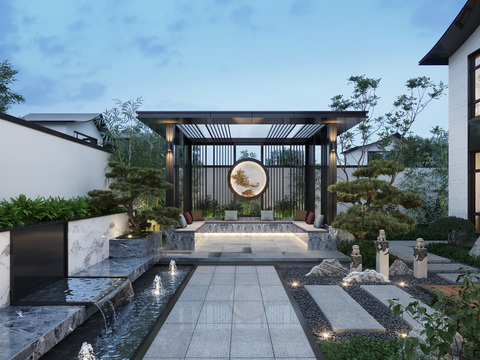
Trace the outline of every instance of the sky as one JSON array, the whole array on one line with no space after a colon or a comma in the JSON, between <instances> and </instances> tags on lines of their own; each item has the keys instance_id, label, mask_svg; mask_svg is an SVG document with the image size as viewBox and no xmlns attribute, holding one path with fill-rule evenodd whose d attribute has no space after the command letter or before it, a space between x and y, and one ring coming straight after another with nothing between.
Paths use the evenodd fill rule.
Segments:
<instances>
[{"instance_id":1,"label":"sky","mask_svg":"<svg viewBox=\"0 0 480 360\"><path fill-rule=\"evenodd\" d=\"M0 61L8 60L18 72L16 82L10 87L25 97L26 103L12 106L8 114L20 117L29 113L88 112L102 112L115 106L114 99L125 101L142 96L142 110L205 111L288 111L329 110L330 99L337 94L350 95L352 88L346 81L352 74L381 79L379 91L380 100L374 115L380 115L391 110L395 97L404 93L406 79L426 75L436 82L448 82L448 66L418 66L419 62L440 38L467 0L347 0L343 1L305 0L0 0ZM446 96L427 107L413 127L414 133L426 137L432 127L438 125L448 130L448 100Z\"/></svg>"}]
</instances>

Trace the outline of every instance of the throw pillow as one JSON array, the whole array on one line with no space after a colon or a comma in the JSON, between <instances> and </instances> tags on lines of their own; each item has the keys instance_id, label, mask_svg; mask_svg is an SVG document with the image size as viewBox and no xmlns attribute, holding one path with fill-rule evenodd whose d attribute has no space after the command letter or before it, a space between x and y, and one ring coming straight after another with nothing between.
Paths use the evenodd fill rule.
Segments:
<instances>
[{"instance_id":1,"label":"throw pillow","mask_svg":"<svg viewBox=\"0 0 480 360\"><path fill-rule=\"evenodd\" d=\"M273 214L273 210L262 210L261 213L261 221L273 221L274 219Z\"/></svg>"},{"instance_id":2,"label":"throw pillow","mask_svg":"<svg viewBox=\"0 0 480 360\"><path fill-rule=\"evenodd\" d=\"M194 222L195 221L204 221L204 218L201 210L195 210L197 211L192 211L190 212L192 216Z\"/></svg>"},{"instance_id":3,"label":"throw pillow","mask_svg":"<svg viewBox=\"0 0 480 360\"><path fill-rule=\"evenodd\" d=\"M187 224L186 220L183 214L180 215L179 223L181 228L186 228Z\"/></svg>"},{"instance_id":4,"label":"throw pillow","mask_svg":"<svg viewBox=\"0 0 480 360\"><path fill-rule=\"evenodd\" d=\"M227 211L226 209L225 214L225 221L237 221L237 211Z\"/></svg>"},{"instance_id":5,"label":"throw pillow","mask_svg":"<svg viewBox=\"0 0 480 360\"><path fill-rule=\"evenodd\" d=\"M193 223L193 219L190 213L189 212L185 212L187 213L184 213L184 216L186 220L187 224L191 224Z\"/></svg>"},{"instance_id":6,"label":"throw pillow","mask_svg":"<svg viewBox=\"0 0 480 360\"><path fill-rule=\"evenodd\" d=\"M296 215L295 216L294 221L305 221L308 212L306 211L296 211Z\"/></svg>"},{"instance_id":7,"label":"throw pillow","mask_svg":"<svg viewBox=\"0 0 480 360\"><path fill-rule=\"evenodd\" d=\"M315 213L311 212L309 212L306 219L306 223L311 225L312 224L314 223L315 215Z\"/></svg>"},{"instance_id":8,"label":"throw pillow","mask_svg":"<svg viewBox=\"0 0 480 360\"><path fill-rule=\"evenodd\" d=\"M324 217L324 215L318 214L320 215L316 215L314 222L314 227L317 228L321 228L322 226L323 221Z\"/></svg>"}]
</instances>

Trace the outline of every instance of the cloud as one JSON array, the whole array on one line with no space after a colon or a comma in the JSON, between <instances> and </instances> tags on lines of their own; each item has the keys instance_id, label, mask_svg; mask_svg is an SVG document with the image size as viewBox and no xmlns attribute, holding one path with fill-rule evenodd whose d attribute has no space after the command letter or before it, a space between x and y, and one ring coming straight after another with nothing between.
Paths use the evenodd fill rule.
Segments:
<instances>
[{"instance_id":1,"label":"cloud","mask_svg":"<svg viewBox=\"0 0 480 360\"><path fill-rule=\"evenodd\" d=\"M65 48L63 45L59 45L58 42L58 38L51 36L49 37L39 37L37 40L40 51L46 56L56 55L65 53Z\"/></svg>"},{"instance_id":2,"label":"cloud","mask_svg":"<svg viewBox=\"0 0 480 360\"><path fill-rule=\"evenodd\" d=\"M186 30L188 28L189 24L184 20L179 20L170 24L168 27L169 30L175 32L182 32Z\"/></svg>"},{"instance_id":3,"label":"cloud","mask_svg":"<svg viewBox=\"0 0 480 360\"><path fill-rule=\"evenodd\" d=\"M59 101L63 100L56 96L55 95L56 84L51 78L44 76L37 76L33 77L29 77L22 79L21 83L25 85L18 91L25 99L27 105L39 105L43 106L47 105L51 105L61 102Z\"/></svg>"},{"instance_id":4,"label":"cloud","mask_svg":"<svg viewBox=\"0 0 480 360\"><path fill-rule=\"evenodd\" d=\"M7 0L3 1L0 1L0 60L8 59L14 53L20 51L20 47L14 39L13 37L18 33L18 28L15 23L13 19L14 18L13 3Z\"/></svg>"},{"instance_id":5,"label":"cloud","mask_svg":"<svg viewBox=\"0 0 480 360\"><path fill-rule=\"evenodd\" d=\"M309 13L312 9L312 4L311 0L295 0L292 4L290 8L290 13L294 15L304 15Z\"/></svg>"},{"instance_id":6,"label":"cloud","mask_svg":"<svg viewBox=\"0 0 480 360\"><path fill-rule=\"evenodd\" d=\"M248 5L245 5L232 12L231 17L232 21L241 28L244 29L248 29L252 31L254 31L258 28L252 23L252 19L253 11L252 7Z\"/></svg>"},{"instance_id":7,"label":"cloud","mask_svg":"<svg viewBox=\"0 0 480 360\"><path fill-rule=\"evenodd\" d=\"M159 55L167 53L167 46L161 42L157 36L152 36L148 37L137 37L136 41L141 51L147 56Z\"/></svg>"},{"instance_id":8,"label":"cloud","mask_svg":"<svg viewBox=\"0 0 480 360\"><path fill-rule=\"evenodd\" d=\"M98 82L89 82L87 83L82 83L80 93L76 95L69 97L70 100L83 100L85 101L98 99L104 95L106 91L106 85Z\"/></svg>"}]
</instances>

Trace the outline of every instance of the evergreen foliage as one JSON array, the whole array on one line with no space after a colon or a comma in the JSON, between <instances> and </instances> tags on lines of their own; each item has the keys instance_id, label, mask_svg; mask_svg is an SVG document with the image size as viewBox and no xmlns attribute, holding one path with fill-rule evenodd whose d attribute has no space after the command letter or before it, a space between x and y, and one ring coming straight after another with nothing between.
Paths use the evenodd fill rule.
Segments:
<instances>
[{"instance_id":1,"label":"evergreen foliage","mask_svg":"<svg viewBox=\"0 0 480 360\"><path fill-rule=\"evenodd\" d=\"M88 193L92 198L92 202L98 207L122 206L126 209L134 235L140 235L141 231L148 226L148 220L154 220L159 224L165 226L172 226L177 225L180 213L180 209L172 207L154 206L150 208L135 211L135 201L141 196L149 196L160 197L165 189L172 189L173 185L163 180L163 176L161 170L149 168L133 167L110 161L109 163L110 171L104 175L109 179L116 180L110 184L110 190L93 190Z\"/></svg>"},{"instance_id":2,"label":"evergreen foliage","mask_svg":"<svg viewBox=\"0 0 480 360\"><path fill-rule=\"evenodd\" d=\"M393 177L405 167L392 160L376 160L371 162L365 167L357 170L352 173L358 179L340 182L329 186L328 190L333 193L337 193L338 201L353 204L345 213L338 214L332 224L333 227L349 231L363 241L368 232L378 233L381 228L387 232L402 233L407 231L414 223L412 219L398 210L398 205L408 209L420 206L421 202L420 196L409 191L401 190L391 185L389 181L378 179L382 176Z\"/></svg>"},{"instance_id":3,"label":"evergreen foliage","mask_svg":"<svg viewBox=\"0 0 480 360\"><path fill-rule=\"evenodd\" d=\"M21 95L12 91L9 87L16 80L15 76L19 71L13 69L11 64L6 60L0 63L0 112L4 113L11 108L11 104L15 104L24 103L25 101L24 97Z\"/></svg>"}]
</instances>

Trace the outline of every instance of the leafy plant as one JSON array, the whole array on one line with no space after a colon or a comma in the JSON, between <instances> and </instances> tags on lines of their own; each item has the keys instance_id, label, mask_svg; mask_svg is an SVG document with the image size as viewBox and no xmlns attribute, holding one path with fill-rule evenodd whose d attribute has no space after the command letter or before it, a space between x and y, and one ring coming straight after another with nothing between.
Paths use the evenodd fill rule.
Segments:
<instances>
[{"instance_id":1,"label":"leafy plant","mask_svg":"<svg viewBox=\"0 0 480 360\"><path fill-rule=\"evenodd\" d=\"M465 219L460 218L453 216L442 218L430 224L429 229L433 236L437 236L439 240L440 239L447 239L449 243L455 245L460 240L467 242L475 238L476 234L476 230L474 225L469 221Z\"/></svg>"},{"instance_id":2,"label":"leafy plant","mask_svg":"<svg viewBox=\"0 0 480 360\"><path fill-rule=\"evenodd\" d=\"M363 241L368 232L377 232L382 228L387 232L405 232L414 224L413 219L397 210L397 205L409 209L421 206L421 200L419 196L409 191L401 190L391 185L389 181L377 179L380 175L384 175L392 177L404 169L404 166L392 160L376 160L370 162L366 167L358 169L352 173L356 180L338 182L328 187L329 192L336 193L339 201L353 204L345 213L340 213L335 218L332 227L349 231Z\"/></svg>"},{"instance_id":3,"label":"leafy plant","mask_svg":"<svg viewBox=\"0 0 480 360\"><path fill-rule=\"evenodd\" d=\"M430 253L434 254L454 260L464 264L473 266L480 267L480 257L473 257L469 255L470 248L461 246L442 243L430 243L425 246Z\"/></svg>"},{"instance_id":4,"label":"leafy plant","mask_svg":"<svg viewBox=\"0 0 480 360\"><path fill-rule=\"evenodd\" d=\"M420 334L421 339L413 336L406 339L404 347L399 355L398 359L419 359L419 353L427 356L432 355L440 359L450 353L456 354L460 359L471 360L480 360L480 308L478 304L480 297L480 284L473 282L480 280L477 271L467 271L458 277L457 282L463 285L457 295L453 294L448 296L442 293L438 293L432 304L435 313L428 314L425 307L417 301L412 302L404 309L396 299L388 300L395 315L399 316L406 312L422 324L424 328Z\"/></svg>"},{"instance_id":5,"label":"leafy plant","mask_svg":"<svg viewBox=\"0 0 480 360\"><path fill-rule=\"evenodd\" d=\"M21 94L16 93L9 88L12 83L16 81L15 75L19 72L13 69L11 65L8 60L3 60L5 61L0 62L0 112L5 113L9 109L10 109L12 104L18 104L26 102L24 98Z\"/></svg>"},{"instance_id":6,"label":"leafy plant","mask_svg":"<svg viewBox=\"0 0 480 360\"><path fill-rule=\"evenodd\" d=\"M321 349L323 354L327 360L391 360L396 359L396 355L402 347L403 343L401 340L393 339L389 340L377 339L367 339L361 335L350 336L349 340L334 342L319 342L318 344Z\"/></svg>"},{"instance_id":7,"label":"leafy plant","mask_svg":"<svg viewBox=\"0 0 480 360\"><path fill-rule=\"evenodd\" d=\"M348 256L350 256L352 252L352 245L359 245L360 249L360 253L362 256L362 264L363 268L376 269L376 249L375 242L371 241L363 241L355 240L353 241L343 241L338 244L338 251L339 251ZM389 252L389 260L390 264L397 259L397 256L393 255Z\"/></svg>"},{"instance_id":8,"label":"leafy plant","mask_svg":"<svg viewBox=\"0 0 480 360\"><path fill-rule=\"evenodd\" d=\"M91 197L94 204L99 207L123 206L126 210L134 235L139 235L148 225L148 220L155 220L159 225L168 226L172 226L178 224L180 209L172 207L166 207L156 206L141 210L135 209L135 201L142 196L150 196L159 197L165 189L169 189L173 187L170 183L164 181L161 171L153 168L130 167L117 162L110 161L108 164L111 170L104 175L109 179L114 179L115 181L109 185L110 190L94 190L87 192Z\"/></svg>"},{"instance_id":9,"label":"leafy plant","mask_svg":"<svg viewBox=\"0 0 480 360\"><path fill-rule=\"evenodd\" d=\"M10 198L10 200L3 199L0 203L0 228L7 228L41 222L63 219L72 219L101 214L119 212L119 208L100 209L95 206L89 198L85 197L75 197L70 199L66 199L58 197L50 197L46 199L43 197L38 197L34 199L28 198L25 194L21 194L16 198Z\"/></svg>"}]
</instances>

